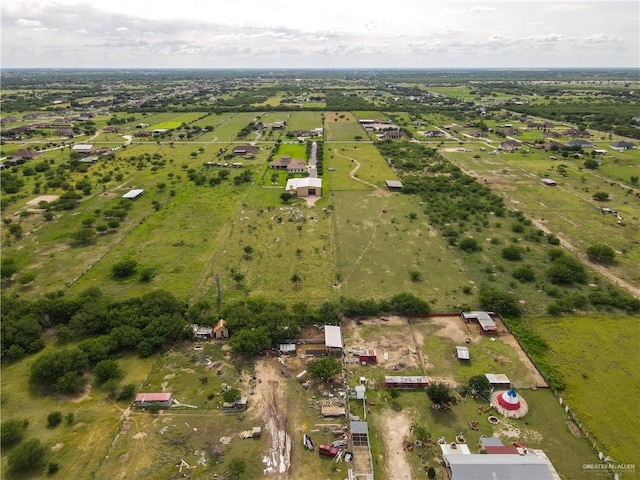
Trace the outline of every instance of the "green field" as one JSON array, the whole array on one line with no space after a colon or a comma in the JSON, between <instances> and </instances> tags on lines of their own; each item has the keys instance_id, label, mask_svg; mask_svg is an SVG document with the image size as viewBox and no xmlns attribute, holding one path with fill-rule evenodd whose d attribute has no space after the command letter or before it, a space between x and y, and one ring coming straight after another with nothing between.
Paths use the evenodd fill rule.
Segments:
<instances>
[{"instance_id":1,"label":"green field","mask_svg":"<svg viewBox=\"0 0 640 480\"><path fill-rule=\"evenodd\" d=\"M353 141L358 135L362 138L367 138L366 133L352 114L348 112L325 112L324 125L324 133L326 141Z\"/></svg>"},{"instance_id":2,"label":"green field","mask_svg":"<svg viewBox=\"0 0 640 480\"><path fill-rule=\"evenodd\" d=\"M561 395L598 446L603 449L618 463L635 463L637 457L636 446L640 441L640 426L637 400L640 396L640 384L637 378L637 373L640 362L636 353L640 348L640 317L576 317L568 316L563 318L540 318L528 322L529 327L548 342L550 350L546 357L563 375L567 383L567 389Z\"/></svg>"}]
</instances>

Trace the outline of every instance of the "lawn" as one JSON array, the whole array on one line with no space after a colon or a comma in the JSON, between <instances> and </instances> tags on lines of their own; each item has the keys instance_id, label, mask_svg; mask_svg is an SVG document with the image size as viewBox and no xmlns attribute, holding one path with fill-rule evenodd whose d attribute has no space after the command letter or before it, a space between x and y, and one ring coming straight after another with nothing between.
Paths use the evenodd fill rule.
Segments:
<instances>
[{"instance_id":1,"label":"lawn","mask_svg":"<svg viewBox=\"0 0 640 480\"><path fill-rule=\"evenodd\" d=\"M568 386L562 394L579 421L583 423L601 449L620 463L635 463L637 458L636 445L640 444L640 426L637 400L640 396L640 383L637 377L637 372L640 365L637 354L640 348L640 317L567 317L560 318L539 318L528 322L529 327L548 342L550 349L545 357L563 376Z\"/></svg>"}]
</instances>

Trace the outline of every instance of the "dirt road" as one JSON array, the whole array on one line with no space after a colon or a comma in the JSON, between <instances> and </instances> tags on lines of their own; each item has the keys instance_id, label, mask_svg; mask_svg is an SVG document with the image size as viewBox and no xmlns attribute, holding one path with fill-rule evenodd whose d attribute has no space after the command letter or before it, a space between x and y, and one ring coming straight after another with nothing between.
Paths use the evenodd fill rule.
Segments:
<instances>
[{"instance_id":1,"label":"dirt road","mask_svg":"<svg viewBox=\"0 0 640 480\"><path fill-rule=\"evenodd\" d=\"M402 444L404 437L410 435L410 422L408 417L401 412L395 412L391 410L386 410L381 423L384 440L386 445L387 459L387 470L388 478L392 478L395 480L412 480L411 468L406 458L406 453L403 449Z\"/></svg>"}]
</instances>

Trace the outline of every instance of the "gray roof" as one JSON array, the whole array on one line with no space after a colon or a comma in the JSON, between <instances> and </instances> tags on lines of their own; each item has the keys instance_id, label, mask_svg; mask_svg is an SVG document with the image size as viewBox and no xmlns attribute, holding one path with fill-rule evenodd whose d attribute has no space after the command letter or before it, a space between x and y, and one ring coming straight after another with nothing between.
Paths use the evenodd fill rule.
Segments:
<instances>
[{"instance_id":1,"label":"gray roof","mask_svg":"<svg viewBox=\"0 0 640 480\"><path fill-rule=\"evenodd\" d=\"M581 139L572 139L571 141L567 142L567 144L566 145L570 147L574 146L587 147L592 147L593 145L592 143L587 140Z\"/></svg>"},{"instance_id":2,"label":"gray roof","mask_svg":"<svg viewBox=\"0 0 640 480\"><path fill-rule=\"evenodd\" d=\"M470 358L469 351L467 347L463 346L456 346L457 356L458 360L459 359L469 360Z\"/></svg>"},{"instance_id":3,"label":"gray roof","mask_svg":"<svg viewBox=\"0 0 640 480\"><path fill-rule=\"evenodd\" d=\"M402 188L403 186L403 185L401 181L393 180L386 180L386 183L387 187L392 188Z\"/></svg>"},{"instance_id":4,"label":"gray roof","mask_svg":"<svg viewBox=\"0 0 640 480\"><path fill-rule=\"evenodd\" d=\"M489 455L475 454L468 455L443 455L451 470L451 480L552 480L551 472L547 464L535 455L493 454Z\"/></svg>"},{"instance_id":5,"label":"gray roof","mask_svg":"<svg viewBox=\"0 0 640 480\"><path fill-rule=\"evenodd\" d=\"M340 326L325 325L325 347L343 348Z\"/></svg>"},{"instance_id":6,"label":"gray roof","mask_svg":"<svg viewBox=\"0 0 640 480\"><path fill-rule=\"evenodd\" d=\"M495 323L491 317L489 312L475 311L470 312L463 312L462 315L464 319L474 319L478 321L483 330L494 330L498 328Z\"/></svg>"},{"instance_id":7,"label":"gray roof","mask_svg":"<svg viewBox=\"0 0 640 480\"><path fill-rule=\"evenodd\" d=\"M480 445L484 447L491 446L503 446L503 444L501 440L497 437L487 437L481 436L479 440L480 440Z\"/></svg>"},{"instance_id":8,"label":"gray roof","mask_svg":"<svg viewBox=\"0 0 640 480\"><path fill-rule=\"evenodd\" d=\"M364 434L368 435L368 426L367 422L359 421L351 421L350 424L350 430L352 435L355 434Z\"/></svg>"}]
</instances>

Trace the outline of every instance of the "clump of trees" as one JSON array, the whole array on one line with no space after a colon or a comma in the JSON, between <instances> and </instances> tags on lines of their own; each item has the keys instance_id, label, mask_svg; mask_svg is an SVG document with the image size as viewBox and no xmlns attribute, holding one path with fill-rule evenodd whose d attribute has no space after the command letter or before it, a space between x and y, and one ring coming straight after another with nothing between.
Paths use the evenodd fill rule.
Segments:
<instances>
[{"instance_id":1,"label":"clump of trees","mask_svg":"<svg viewBox=\"0 0 640 480\"><path fill-rule=\"evenodd\" d=\"M325 381L332 378L342 370L342 364L337 358L330 356L326 356L318 359L311 360L307 366L307 370L312 378L319 379Z\"/></svg>"}]
</instances>

